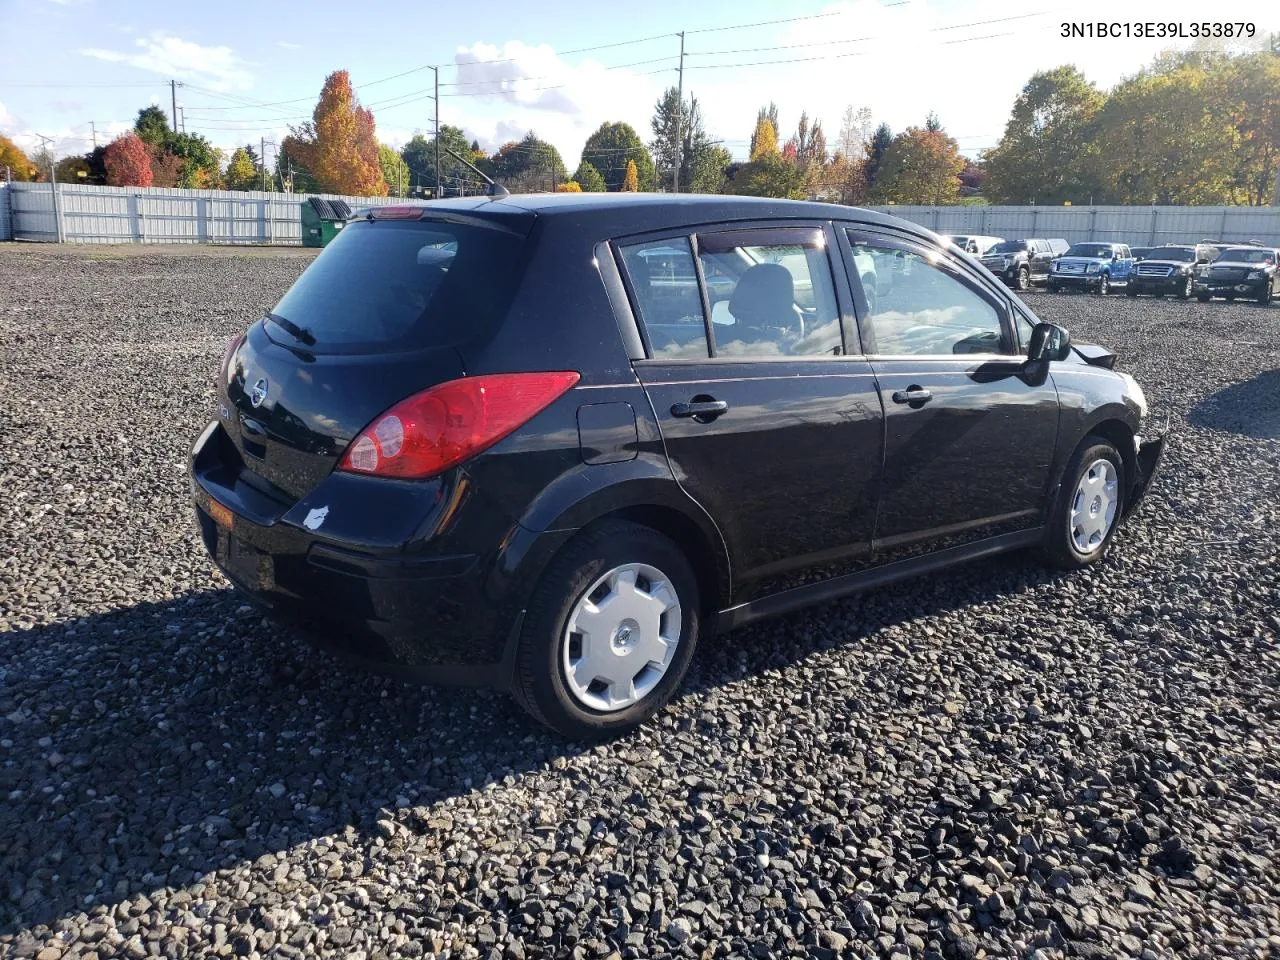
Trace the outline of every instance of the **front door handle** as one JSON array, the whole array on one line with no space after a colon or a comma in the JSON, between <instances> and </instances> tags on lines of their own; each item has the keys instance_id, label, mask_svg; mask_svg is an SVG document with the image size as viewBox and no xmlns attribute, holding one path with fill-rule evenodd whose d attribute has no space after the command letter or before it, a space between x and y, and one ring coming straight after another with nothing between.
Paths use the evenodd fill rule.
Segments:
<instances>
[{"instance_id":1,"label":"front door handle","mask_svg":"<svg viewBox=\"0 0 1280 960\"><path fill-rule=\"evenodd\" d=\"M679 418L692 418L701 422L708 422L728 411L730 405L725 401L699 397L689 401L673 403L670 410L672 416Z\"/></svg>"},{"instance_id":2,"label":"front door handle","mask_svg":"<svg viewBox=\"0 0 1280 960\"><path fill-rule=\"evenodd\" d=\"M913 407L921 406L931 400L933 395L930 390L921 387L917 385L911 385L905 390L896 391L892 394L892 398L895 403L912 405Z\"/></svg>"}]
</instances>

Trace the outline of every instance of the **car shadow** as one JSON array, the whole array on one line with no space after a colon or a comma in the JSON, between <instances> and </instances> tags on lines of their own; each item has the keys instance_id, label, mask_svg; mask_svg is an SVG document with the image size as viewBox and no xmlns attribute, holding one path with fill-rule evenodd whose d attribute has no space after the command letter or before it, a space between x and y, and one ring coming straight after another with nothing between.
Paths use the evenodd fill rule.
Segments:
<instances>
[{"instance_id":1,"label":"car shadow","mask_svg":"<svg viewBox=\"0 0 1280 960\"><path fill-rule=\"evenodd\" d=\"M1223 431L1257 439L1280 439L1280 368L1262 372L1249 380L1220 389L1197 403L1189 413L1188 420L1193 426Z\"/></svg>"},{"instance_id":2,"label":"car shadow","mask_svg":"<svg viewBox=\"0 0 1280 960\"><path fill-rule=\"evenodd\" d=\"M589 749L542 730L500 693L407 685L361 672L317 651L294 629L265 620L228 590L211 590L0 635L0 795L0 935L12 934L166 887L185 888L208 875L351 827L371 839L388 808L426 806ZM832 649L858 643L885 626L988 600L1054 576L1015 554L828 604L732 632L707 643L695 661L682 696L688 696ZM811 629L816 619L835 612L842 626L838 631ZM694 722L677 711L666 722L684 730ZM779 631L797 640L779 645Z\"/></svg>"}]
</instances>

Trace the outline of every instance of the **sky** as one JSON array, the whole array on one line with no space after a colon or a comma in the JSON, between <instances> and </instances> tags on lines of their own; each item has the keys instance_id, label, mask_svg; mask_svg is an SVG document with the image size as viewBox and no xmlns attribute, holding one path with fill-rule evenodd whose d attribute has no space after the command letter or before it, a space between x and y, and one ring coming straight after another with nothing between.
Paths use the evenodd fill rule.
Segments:
<instances>
[{"instance_id":1,"label":"sky","mask_svg":"<svg viewBox=\"0 0 1280 960\"><path fill-rule=\"evenodd\" d=\"M666 87L675 85L684 31L684 90L698 99L709 134L744 160L758 109L775 101L783 140L794 130L802 110L822 121L829 143L835 141L846 106L865 107L896 132L935 113L968 156L998 142L1017 93L1034 72L1070 62L1104 89L1140 69L1162 50L1187 47L1191 40L1062 38L1063 21L1099 18L1097 5L997 0L809 0L683 3L672 0L555 5L496 0L471 5L389 0L370 5L322 0L255 5L230 18L226 6L117 0L0 0L0 130L30 152L50 136L59 156L81 153L129 128L139 108L153 103L170 110L172 78L187 132L199 132L227 151L242 143L277 142L310 114L327 73L348 69L360 100L374 111L379 139L396 147L434 124L432 64L439 66L440 121L461 127L489 151L532 130L556 146L572 170L587 136L605 120L630 122L647 142L654 104ZM1267 46L1270 31L1280 31L1280 9L1262 0L1207 6L1199 0L1129 0L1108 21L1193 23L1228 9L1233 20L1256 23L1255 48Z\"/></svg>"}]
</instances>

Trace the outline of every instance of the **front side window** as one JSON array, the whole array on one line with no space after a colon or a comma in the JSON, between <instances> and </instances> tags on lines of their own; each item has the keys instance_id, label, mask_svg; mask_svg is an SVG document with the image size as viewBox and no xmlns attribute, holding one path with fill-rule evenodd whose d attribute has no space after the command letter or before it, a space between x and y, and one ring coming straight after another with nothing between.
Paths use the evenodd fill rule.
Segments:
<instances>
[{"instance_id":1,"label":"front side window","mask_svg":"<svg viewBox=\"0 0 1280 960\"><path fill-rule=\"evenodd\" d=\"M867 306L867 323L875 342L875 354L889 356L933 356L1010 353L1001 314L996 306L952 271L940 254L919 252L850 235L850 239ZM874 295L867 296L867 284L875 283ZM874 269L869 271L860 266L869 261Z\"/></svg>"},{"instance_id":2,"label":"front side window","mask_svg":"<svg viewBox=\"0 0 1280 960\"><path fill-rule=\"evenodd\" d=\"M649 346L650 356L656 359L695 359L709 357L704 315L692 252L686 237L620 246L621 256Z\"/></svg>"},{"instance_id":3,"label":"front side window","mask_svg":"<svg viewBox=\"0 0 1280 960\"><path fill-rule=\"evenodd\" d=\"M758 358L796 356L840 356L843 352L839 313L823 232L815 229L761 229L698 236L698 253L711 309L711 329L716 357Z\"/></svg>"}]
</instances>

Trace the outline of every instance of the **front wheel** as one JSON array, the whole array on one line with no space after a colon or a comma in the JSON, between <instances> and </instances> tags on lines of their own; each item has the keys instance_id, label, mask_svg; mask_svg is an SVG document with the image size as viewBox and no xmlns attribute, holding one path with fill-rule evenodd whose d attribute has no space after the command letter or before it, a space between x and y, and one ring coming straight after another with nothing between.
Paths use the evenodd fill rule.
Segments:
<instances>
[{"instance_id":1,"label":"front wheel","mask_svg":"<svg viewBox=\"0 0 1280 960\"><path fill-rule=\"evenodd\" d=\"M1019 291L1024 292L1030 288L1030 277L1028 269L1024 267L1018 270L1016 281L1016 287Z\"/></svg>"},{"instance_id":2,"label":"front wheel","mask_svg":"<svg viewBox=\"0 0 1280 960\"><path fill-rule=\"evenodd\" d=\"M1092 435L1085 438L1067 465L1046 533L1043 551L1046 562L1065 569L1077 569L1094 563L1103 556L1123 514L1125 483L1123 460L1114 446L1104 438Z\"/></svg>"},{"instance_id":3,"label":"front wheel","mask_svg":"<svg viewBox=\"0 0 1280 960\"><path fill-rule=\"evenodd\" d=\"M1198 302L1203 303L1208 303L1211 298L1208 293L1202 293L1197 295Z\"/></svg>"},{"instance_id":4,"label":"front wheel","mask_svg":"<svg viewBox=\"0 0 1280 960\"><path fill-rule=\"evenodd\" d=\"M1268 282L1263 288L1258 297L1258 303L1263 306L1268 306L1272 301L1272 285Z\"/></svg>"},{"instance_id":5,"label":"front wheel","mask_svg":"<svg viewBox=\"0 0 1280 960\"><path fill-rule=\"evenodd\" d=\"M1189 300L1193 294L1193 278L1187 277L1179 294L1179 298L1183 300Z\"/></svg>"},{"instance_id":6,"label":"front wheel","mask_svg":"<svg viewBox=\"0 0 1280 960\"><path fill-rule=\"evenodd\" d=\"M1105 273L1101 275L1098 284L1098 292L1100 296L1106 296L1110 291L1109 275Z\"/></svg>"},{"instance_id":7,"label":"front wheel","mask_svg":"<svg viewBox=\"0 0 1280 960\"><path fill-rule=\"evenodd\" d=\"M1131 297L1135 297L1138 295L1138 291L1136 287L1131 282L1126 288L1126 296Z\"/></svg>"},{"instance_id":8,"label":"front wheel","mask_svg":"<svg viewBox=\"0 0 1280 960\"><path fill-rule=\"evenodd\" d=\"M1060 288L1058 284L1051 282L1046 282L1046 291L1055 294L1059 292Z\"/></svg>"},{"instance_id":9,"label":"front wheel","mask_svg":"<svg viewBox=\"0 0 1280 960\"><path fill-rule=\"evenodd\" d=\"M516 698L536 719L572 740L596 740L630 731L643 723L669 701L684 679L698 639L700 600L695 574L683 553L670 539L645 526L608 520L588 530L567 545L551 563L538 586L522 627L514 688Z\"/></svg>"}]
</instances>

